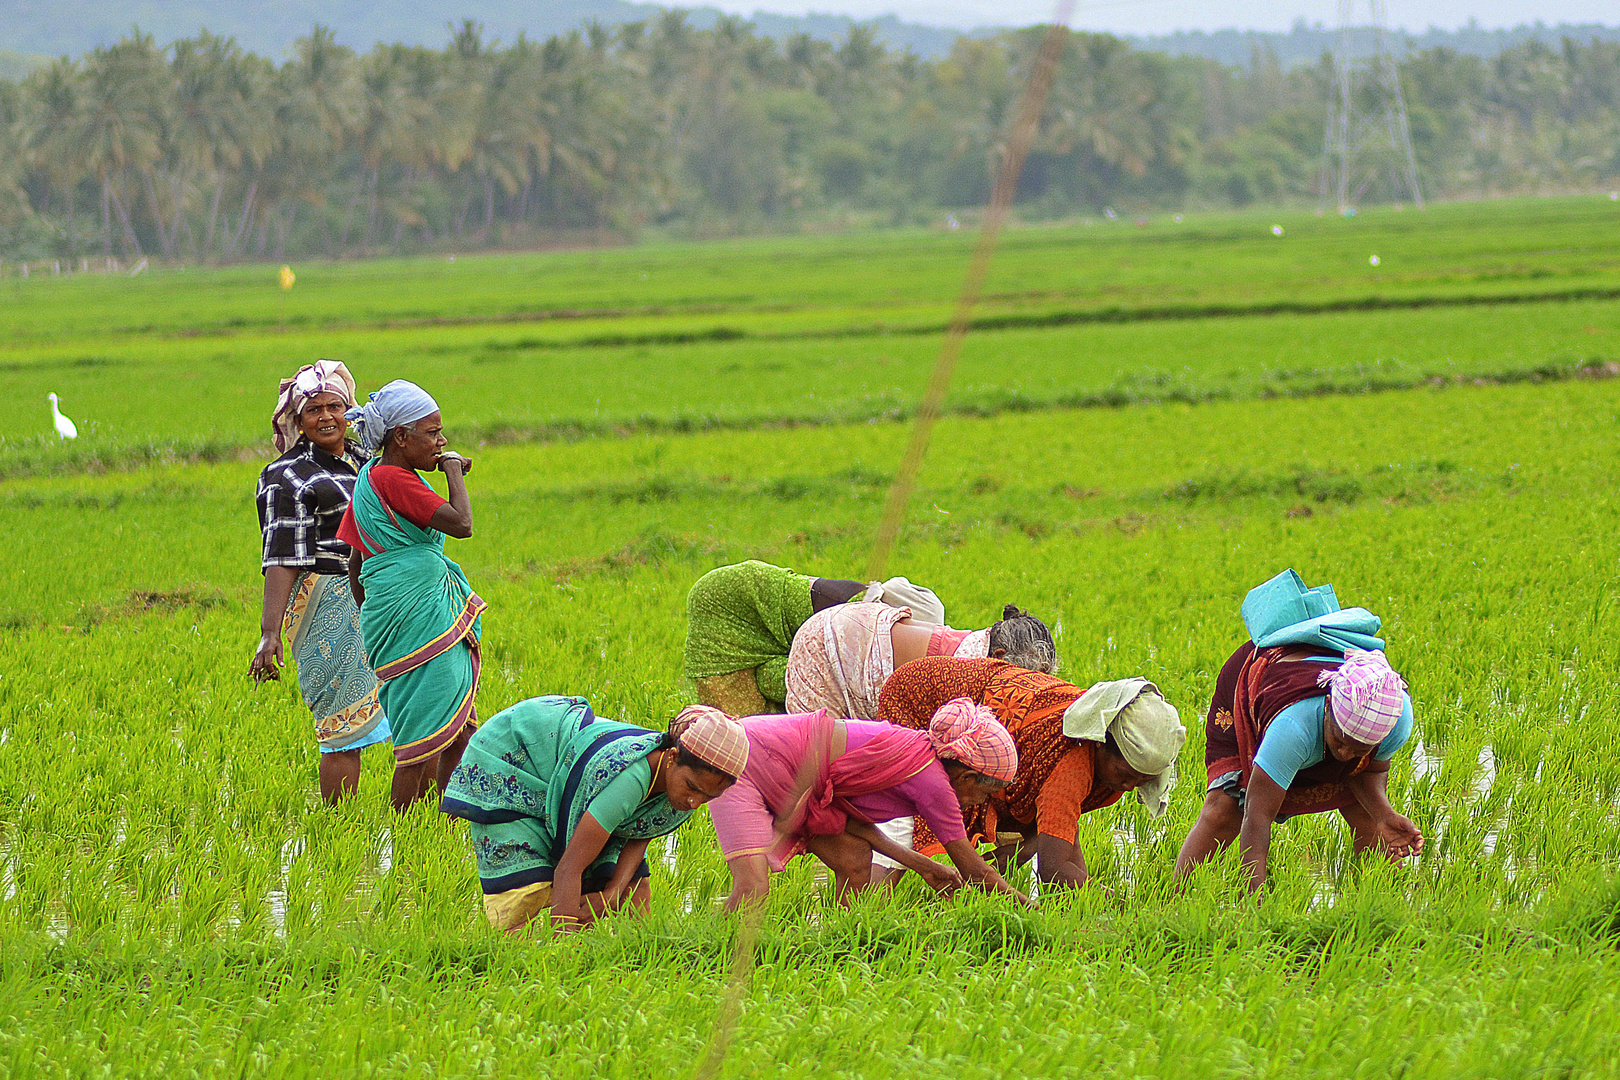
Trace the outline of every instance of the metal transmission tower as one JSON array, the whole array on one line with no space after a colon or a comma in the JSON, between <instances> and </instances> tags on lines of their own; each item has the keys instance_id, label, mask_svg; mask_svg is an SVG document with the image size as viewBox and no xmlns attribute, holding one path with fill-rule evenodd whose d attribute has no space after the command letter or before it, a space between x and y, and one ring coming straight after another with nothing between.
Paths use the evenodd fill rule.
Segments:
<instances>
[{"instance_id":1,"label":"metal transmission tower","mask_svg":"<svg viewBox=\"0 0 1620 1080\"><path fill-rule=\"evenodd\" d=\"M1350 210L1380 174L1386 174L1397 195L1408 193L1419 208L1424 207L1397 66L1388 46L1384 0L1367 0L1372 56L1355 56L1355 0L1339 0L1339 22L1333 53L1334 76L1325 136L1321 191L1323 197L1335 196L1340 213Z\"/></svg>"}]
</instances>

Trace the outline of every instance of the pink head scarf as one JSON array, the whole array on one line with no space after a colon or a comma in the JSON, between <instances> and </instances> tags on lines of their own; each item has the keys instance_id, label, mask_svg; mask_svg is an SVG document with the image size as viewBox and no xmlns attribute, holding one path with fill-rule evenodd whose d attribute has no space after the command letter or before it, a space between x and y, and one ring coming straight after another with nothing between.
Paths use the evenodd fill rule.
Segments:
<instances>
[{"instance_id":1,"label":"pink head scarf","mask_svg":"<svg viewBox=\"0 0 1620 1080\"><path fill-rule=\"evenodd\" d=\"M708 706L694 705L682 710L672 721L669 729L681 748L720 772L733 778L740 777L747 763L749 747L747 734L740 723L720 710Z\"/></svg>"},{"instance_id":2,"label":"pink head scarf","mask_svg":"<svg viewBox=\"0 0 1620 1080\"><path fill-rule=\"evenodd\" d=\"M283 453L300 438L299 416L311 398L322 393L336 393L349 408L356 404L356 384L345 365L338 361L323 359L299 369L292 378L281 380L272 421L274 446L278 454Z\"/></svg>"},{"instance_id":3,"label":"pink head scarf","mask_svg":"<svg viewBox=\"0 0 1620 1080\"><path fill-rule=\"evenodd\" d=\"M1347 736L1363 743L1377 744L1394 729L1404 710L1404 681L1389 665L1383 651L1349 650L1336 672L1324 673L1329 688L1334 719Z\"/></svg>"},{"instance_id":4,"label":"pink head scarf","mask_svg":"<svg viewBox=\"0 0 1620 1080\"><path fill-rule=\"evenodd\" d=\"M1017 750L1012 736L989 708L975 704L965 697L951 700L937 709L930 724L929 735L937 757L959 760L984 775L1010 783L1016 776L1018 764Z\"/></svg>"}]
</instances>

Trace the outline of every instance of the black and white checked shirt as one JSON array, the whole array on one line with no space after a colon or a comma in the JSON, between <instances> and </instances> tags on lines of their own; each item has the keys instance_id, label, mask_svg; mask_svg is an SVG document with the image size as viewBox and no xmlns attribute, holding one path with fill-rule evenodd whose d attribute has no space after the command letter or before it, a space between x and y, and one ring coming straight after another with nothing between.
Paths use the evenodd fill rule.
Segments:
<instances>
[{"instance_id":1,"label":"black and white checked shirt","mask_svg":"<svg viewBox=\"0 0 1620 1080\"><path fill-rule=\"evenodd\" d=\"M337 539L338 527L351 500L359 466L366 460L363 450L350 441L343 459L335 458L302 437L287 452L264 468L259 479L256 499L263 540L262 568L284 566L324 574L346 574L351 547Z\"/></svg>"}]
</instances>

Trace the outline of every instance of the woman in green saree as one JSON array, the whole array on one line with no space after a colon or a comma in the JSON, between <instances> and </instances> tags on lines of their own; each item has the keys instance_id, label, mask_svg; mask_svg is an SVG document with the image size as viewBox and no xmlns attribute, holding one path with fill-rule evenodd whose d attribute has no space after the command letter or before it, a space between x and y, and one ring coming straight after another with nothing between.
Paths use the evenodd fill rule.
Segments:
<instances>
[{"instance_id":1,"label":"woman in green saree","mask_svg":"<svg viewBox=\"0 0 1620 1080\"><path fill-rule=\"evenodd\" d=\"M488 917L495 929L516 932L548 908L559 933L576 929L626 905L643 913L650 902L649 871L644 857L650 840L674 831L699 807L731 787L747 763L748 741L741 724L717 710L697 705L681 711L665 733L596 717L583 697L547 696L522 701L495 715L474 734L457 769L453 772L441 807L445 813L468 820Z\"/></svg>"},{"instance_id":2,"label":"woman in green saree","mask_svg":"<svg viewBox=\"0 0 1620 1080\"><path fill-rule=\"evenodd\" d=\"M446 536L471 537L471 509L463 477L472 468L469 459L446 451L441 414L432 398L413 384L398 379L373 394L369 403L346 414L364 447L375 455L361 469L337 536L354 549L349 562L351 590L360 607L362 636L379 684L379 700L392 722L396 760L390 799L399 812L449 780L476 722L474 703L480 668L479 640L484 602L474 593L460 567L442 553ZM446 475L450 500L438 496L419 474L437 469Z\"/></svg>"}]
</instances>

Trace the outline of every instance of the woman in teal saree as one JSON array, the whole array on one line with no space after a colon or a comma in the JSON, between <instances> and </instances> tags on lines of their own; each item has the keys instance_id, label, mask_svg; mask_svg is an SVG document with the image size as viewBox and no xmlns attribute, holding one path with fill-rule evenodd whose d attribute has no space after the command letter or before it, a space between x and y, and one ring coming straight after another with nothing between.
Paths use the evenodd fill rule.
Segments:
<instances>
[{"instance_id":1,"label":"woman in teal saree","mask_svg":"<svg viewBox=\"0 0 1620 1080\"><path fill-rule=\"evenodd\" d=\"M448 786L440 809L468 821L488 918L497 930L518 931L548 908L559 932L573 930L625 905L644 913L650 900L649 870L644 857L650 840L675 831L695 809L729 789L746 765L749 742L741 724L717 710L697 705L682 711L664 732L599 718L583 697L547 696L522 701L493 716L472 738Z\"/></svg>"},{"instance_id":2,"label":"woman in teal saree","mask_svg":"<svg viewBox=\"0 0 1620 1080\"><path fill-rule=\"evenodd\" d=\"M445 449L441 415L432 398L412 384L397 380L372 395L370 403L349 413L364 446L382 450L360 470L351 504L337 534L354 548L349 565L352 592L360 606L362 635L379 683L379 700L392 721L396 762L391 795L395 810L403 810L449 780L476 722L475 699L480 669L479 637L485 603L474 593L460 567L442 553L446 536L471 537L472 519L464 478L472 462ZM448 482L450 500L440 499L419 474L442 469Z\"/></svg>"}]
</instances>

